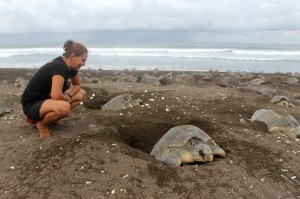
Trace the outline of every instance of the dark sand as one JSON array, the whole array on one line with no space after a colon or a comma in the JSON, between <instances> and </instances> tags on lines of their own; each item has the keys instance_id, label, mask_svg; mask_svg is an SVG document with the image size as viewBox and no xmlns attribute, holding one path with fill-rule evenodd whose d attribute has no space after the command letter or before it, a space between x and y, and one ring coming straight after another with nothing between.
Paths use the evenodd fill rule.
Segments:
<instances>
[{"instance_id":1,"label":"dark sand","mask_svg":"<svg viewBox=\"0 0 300 199\"><path fill-rule=\"evenodd\" d=\"M251 118L255 110L263 108L289 112L300 122L300 102L299 83L289 85L285 82L292 74L262 74L270 80L262 85L254 86L247 83L261 74L229 73L237 80L233 86L225 88L220 86L220 82L225 74L217 72L199 73L191 73L178 79L170 84L158 87L142 83L128 82L116 74L112 77L114 71L82 71L82 75L89 73L89 77L107 78L100 83L82 83L87 92L87 98L83 105L72 110L70 117L62 120L64 124L50 126L52 137L46 140L39 138L36 127L25 124L20 101L22 88L12 86L18 76L29 80L34 71L29 69L0 69L0 102L8 105L13 111L0 116L0 198L49 198L53 199L62 198L70 199L75 198L173 198L222 198L226 199L239 198L285 198L300 198L300 139L293 139L268 133L266 126L260 122L250 122ZM177 168L169 168L149 155L153 146L170 128L184 124L192 124L202 129L216 141L226 152L226 158L216 157L212 162L184 165ZM113 97L125 93L130 93L144 101L147 106L137 107L119 111L100 111L99 107ZM296 107L284 107L269 103L271 97L261 95L253 90L261 87L274 88L278 94L288 96ZM168 72L147 72L157 77ZM135 75L139 72L121 71L126 75L131 74Z\"/></svg>"}]
</instances>

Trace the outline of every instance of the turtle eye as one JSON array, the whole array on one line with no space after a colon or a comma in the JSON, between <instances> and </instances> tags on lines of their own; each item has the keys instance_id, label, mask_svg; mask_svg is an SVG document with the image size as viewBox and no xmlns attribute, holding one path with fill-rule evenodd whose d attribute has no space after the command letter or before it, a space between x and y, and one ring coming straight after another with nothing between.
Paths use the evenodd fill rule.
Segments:
<instances>
[{"instance_id":1,"label":"turtle eye","mask_svg":"<svg viewBox=\"0 0 300 199\"><path fill-rule=\"evenodd\" d=\"M202 149L201 151L200 149L199 154L202 158L203 156L204 158L205 154Z\"/></svg>"}]
</instances>

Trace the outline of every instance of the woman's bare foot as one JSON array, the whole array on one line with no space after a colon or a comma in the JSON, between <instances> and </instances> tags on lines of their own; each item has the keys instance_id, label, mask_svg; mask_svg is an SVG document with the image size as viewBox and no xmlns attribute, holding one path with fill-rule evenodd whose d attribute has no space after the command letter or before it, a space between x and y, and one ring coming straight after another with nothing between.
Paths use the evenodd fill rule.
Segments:
<instances>
[{"instance_id":1,"label":"woman's bare foot","mask_svg":"<svg viewBox=\"0 0 300 199\"><path fill-rule=\"evenodd\" d=\"M48 126L44 124L41 122L37 122L36 125L39 131L40 138L50 138L51 136L51 135L48 129Z\"/></svg>"}]
</instances>

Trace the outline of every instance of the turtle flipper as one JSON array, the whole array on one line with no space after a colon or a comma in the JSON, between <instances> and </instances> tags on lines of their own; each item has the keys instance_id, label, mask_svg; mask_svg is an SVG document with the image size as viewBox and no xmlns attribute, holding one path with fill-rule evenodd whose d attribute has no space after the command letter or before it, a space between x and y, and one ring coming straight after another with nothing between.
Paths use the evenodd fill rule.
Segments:
<instances>
[{"instance_id":1,"label":"turtle flipper","mask_svg":"<svg viewBox=\"0 0 300 199\"><path fill-rule=\"evenodd\" d=\"M173 148L171 149L170 149L166 155L161 161L167 165L173 167L177 167L181 165L182 161L182 150L177 148Z\"/></svg>"},{"instance_id":2,"label":"turtle flipper","mask_svg":"<svg viewBox=\"0 0 300 199\"><path fill-rule=\"evenodd\" d=\"M298 137L300 137L300 133L299 135L297 135L297 132L295 128L281 127L272 127L268 129L269 132L275 134L286 137L287 136L293 139L294 139L298 136Z\"/></svg>"},{"instance_id":3,"label":"turtle flipper","mask_svg":"<svg viewBox=\"0 0 300 199\"><path fill-rule=\"evenodd\" d=\"M300 138L300 129L295 129L295 131L296 137Z\"/></svg>"},{"instance_id":4,"label":"turtle flipper","mask_svg":"<svg viewBox=\"0 0 300 199\"><path fill-rule=\"evenodd\" d=\"M162 162L166 164L168 166L173 167L177 167L181 165L181 158L177 157L179 158L169 157L167 157L163 159Z\"/></svg>"},{"instance_id":5,"label":"turtle flipper","mask_svg":"<svg viewBox=\"0 0 300 199\"><path fill-rule=\"evenodd\" d=\"M226 156L225 152L221 147L217 146L211 146L211 148L214 156L215 155L222 157L225 157Z\"/></svg>"}]
</instances>

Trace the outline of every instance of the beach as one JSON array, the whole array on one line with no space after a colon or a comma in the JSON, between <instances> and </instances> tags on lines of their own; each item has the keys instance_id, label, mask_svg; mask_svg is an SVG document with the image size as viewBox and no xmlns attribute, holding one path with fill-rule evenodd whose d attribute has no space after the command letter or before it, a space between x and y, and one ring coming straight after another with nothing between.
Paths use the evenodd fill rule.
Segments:
<instances>
[{"instance_id":1,"label":"beach","mask_svg":"<svg viewBox=\"0 0 300 199\"><path fill-rule=\"evenodd\" d=\"M11 111L0 116L1 133L0 138L0 198L14 199L19 198L135 198L218 198L230 199L235 198L258 199L273 198L300 198L300 139L269 133L265 123L251 120L254 112L260 109L268 109L291 115L300 122L300 103L299 82L289 79L299 80L300 73L220 72L213 70L203 72L199 71L125 70L80 70L82 88L86 90L87 97L83 104L73 109L69 117L62 120L63 124L49 126L51 133L51 139L40 139L36 127L25 123L20 100L24 87L36 70L27 68L0 68L0 103L8 106ZM196 126L208 134L226 153L226 158L216 157L211 162L184 164L178 167L170 167L149 155L154 145L171 128L187 124ZM114 111L104 111L100 108L111 99L121 94L132 94L133 98L143 100L143 105ZM270 102L272 97L258 92L260 88L273 88L279 96L286 96L294 106L286 107ZM158 77L161 85L138 81L136 77L146 77L144 76ZM227 77L228 81L223 80Z\"/></svg>"}]
</instances>

